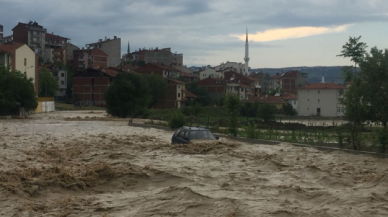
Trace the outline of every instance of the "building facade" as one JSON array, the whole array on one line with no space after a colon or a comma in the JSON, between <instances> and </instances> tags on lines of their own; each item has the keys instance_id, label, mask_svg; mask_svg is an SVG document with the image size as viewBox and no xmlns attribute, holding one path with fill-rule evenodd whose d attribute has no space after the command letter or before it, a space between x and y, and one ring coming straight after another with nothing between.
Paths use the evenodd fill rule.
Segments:
<instances>
[{"instance_id":1,"label":"building facade","mask_svg":"<svg viewBox=\"0 0 388 217\"><path fill-rule=\"evenodd\" d=\"M91 68L87 68L77 73L73 76L73 98L77 101L86 103L90 105L105 106L105 99L104 95L106 90L113 81L113 76L103 72L103 71Z\"/></svg>"},{"instance_id":2,"label":"building facade","mask_svg":"<svg viewBox=\"0 0 388 217\"><path fill-rule=\"evenodd\" d=\"M0 23L0 45L3 44L4 44L3 33L3 27Z\"/></svg>"},{"instance_id":3,"label":"building facade","mask_svg":"<svg viewBox=\"0 0 388 217\"><path fill-rule=\"evenodd\" d=\"M209 96L213 99L218 101L219 100L222 98L224 98L226 94L226 88L227 84L225 80L224 79L208 77L197 82L197 85L205 88L209 94Z\"/></svg>"},{"instance_id":4,"label":"building facade","mask_svg":"<svg viewBox=\"0 0 388 217\"><path fill-rule=\"evenodd\" d=\"M107 38L105 36L105 40L99 39L98 42L87 44L86 43L86 48L88 49L92 49L97 48L101 50L108 55L108 67L114 67L120 65L121 61L121 39L114 36L114 38L113 39Z\"/></svg>"},{"instance_id":5,"label":"building facade","mask_svg":"<svg viewBox=\"0 0 388 217\"><path fill-rule=\"evenodd\" d=\"M239 63L235 62L231 62L227 61L225 64L224 62L219 65L214 67L216 71L225 71L223 70L233 71L238 73L243 74L245 69L245 64L244 64L240 62Z\"/></svg>"},{"instance_id":6,"label":"building facade","mask_svg":"<svg viewBox=\"0 0 388 217\"><path fill-rule=\"evenodd\" d=\"M298 96L298 107L297 111L299 116L312 116L335 117L340 117L344 115L344 107L342 101L344 91L347 87L332 83L314 83L305 86L298 89L297 98Z\"/></svg>"},{"instance_id":7,"label":"building facade","mask_svg":"<svg viewBox=\"0 0 388 217\"><path fill-rule=\"evenodd\" d=\"M12 29L13 33L13 42L21 43L26 44L32 48L35 53L39 55L39 57L40 57L44 58L45 54L45 39L47 31L48 30L44 28L36 22L29 21L31 22L27 23L22 23L20 22Z\"/></svg>"},{"instance_id":8,"label":"building facade","mask_svg":"<svg viewBox=\"0 0 388 217\"><path fill-rule=\"evenodd\" d=\"M35 86L35 91L38 96L38 57L30 47L25 44L17 43L12 44L6 44L0 45L0 66L10 67L11 70L16 71L16 70L24 73L27 78L32 78L33 82Z\"/></svg>"},{"instance_id":9,"label":"building facade","mask_svg":"<svg viewBox=\"0 0 388 217\"><path fill-rule=\"evenodd\" d=\"M167 79L167 94L166 99L154 105L154 108L162 109L163 108L175 108L179 109L185 105L184 103L187 99L186 94L187 96L187 92L185 86L185 82L173 79Z\"/></svg>"},{"instance_id":10,"label":"building facade","mask_svg":"<svg viewBox=\"0 0 388 217\"><path fill-rule=\"evenodd\" d=\"M175 79L179 78L180 74L179 70L169 65L168 65L161 63L148 63L136 69L135 68L135 72L142 74L157 74L165 78L174 79Z\"/></svg>"},{"instance_id":11,"label":"building facade","mask_svg":"<svg viewBox=\"0 0 388 217\"><path fill-rule=\"evenodd\" d=\"M73 53L75 50L79 50L79 47L69 42L68 42L66 46L66 56L67 64L69 65L73 65L73 57L74 59Z\"/></svg>"},{"instance_id":12,"label":"building facade","mask_svg":"<svg viewBox=\"0 0 388 217\"><path fill-rule=\"evenodd\" d=\"M58 62L65 64L67 63L67 51L66 47L69 39L61 36L48 33L46 33L45 38L45 45L44 60L51 63Z\"/></svg>"},{"instance_id":13,"label":"building facade","mask_svg":"<svg viewBox=\"0 0 388 217\"><path fill-rule=\"evenodd\" d=\"M109 63L108 60L109 56L104 52L98 48L94 48L92 49L74 50L73 53L73 67L74 69L85 68L96 68L94 69L101 68L107 68Z\"/></svg>"},{"instance_id":14,"label":"building facade","mask_svg":"<svg viewBox=\"0 0 388 217\"><path fill-rule=\"evenodd\" d=\"M302 73L298 71L292 70L294 71L289 71L285 73L281 74L277 74L271 77L270 85L270 89L277 89L279 88L288 93L292 93L296 94L298 89L299 88L304 86L307 84L306 80L308 75L304 73Z\"/></svg>"}]
</instances>

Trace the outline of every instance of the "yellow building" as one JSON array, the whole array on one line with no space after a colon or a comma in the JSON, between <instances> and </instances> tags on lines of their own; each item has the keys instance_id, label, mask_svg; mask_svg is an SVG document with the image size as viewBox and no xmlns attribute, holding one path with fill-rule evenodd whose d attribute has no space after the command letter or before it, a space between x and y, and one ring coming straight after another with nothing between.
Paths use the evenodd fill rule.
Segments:
<instances>
[{"instance_id":1,"label":"yellow building","mask_svg":"<svg viewBox=\"0 0 388 217\"><path fill-rule=\"evenodd\" d=\"M0 66L10 67L11 71L19 71L25 74L27 78L32 78L35 86L35 91L38 95L38 57L35 53L30 47L25 44L17 43L12 44L6 44L0 45Z\"/></svg>"}]
</instances>

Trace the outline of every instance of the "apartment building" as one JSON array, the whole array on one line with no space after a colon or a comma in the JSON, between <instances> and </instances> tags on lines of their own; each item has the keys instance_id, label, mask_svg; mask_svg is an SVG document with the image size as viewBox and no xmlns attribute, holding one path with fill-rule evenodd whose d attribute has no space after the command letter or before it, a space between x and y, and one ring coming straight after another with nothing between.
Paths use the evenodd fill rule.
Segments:
<instances>
[{"instance_id":1,"label":"apartment building","mask_svg":"<svg viewBox=\"0 0 388 217\"><path fill-rule=\"evenodd\" d=\"M205 88L209 94L209 96L213 99L217 101L225 97L226 93L227 82L223 79L219 78L216 78L208 77L197 82L197 85Z\"/></svg>"},{"instance_id":2,"label":"apartment building","mask_svg":"<svg viewBox=\"0 0 388 217\"><path fill-rule=\"evenodd\" d=\"M60 62L64 64L68 63L67 62L67 50L66 48L69 38L64 37L57 35L52 34L54 33L46 33L45 36L45 46L44 59L45 61L54 63L55 62Z\"/></svg>"},{"instance_id":3,"label":"apartment building","mask_svg":"<svg viewBox=\"0 0 388 217\"><path fill-rule=\"evenodd\" d=\"M88 68L76 73L73 77L73 97L76 101L80 101L92 105L105 106L105 99L104 95L106 90L113 81L114 75L107 73L106 74L103 70Z\"/></svg>"},{"instance_id":4,"label":"apartment building","mask_svg":"<svg viewBox=\"0 0 388 217\"><path fill-rule=\"evenodd\" d=\"M228 69L227 70L236 72L240 74L244 74L245 64L244 64L240 62L239 63L235 62L231 62L227 61L225 64L224 62L217 66L215 66L215 68L217 71L224 70ZM249 69L250 71L250 68Z\"/></svg>"},{"instance_id":5,"label":"apartment building","mask_svg":"<svg viewBox=\"0 0 388 217\"><path fill-rule=\"evenodd\" d=\"M346 88L345 86L340 85L332 83L314 83L305 86L298 89L297 95L298 105L297 111L299 116L314 116L335 117L344 116L344 106L342 102L343 93Z\"/></svg>"},{"instance_id":6,"label":"apartment building","mask_svg":"<svg viewBox=\"0 0 388 217\"><path fill-rule=\"evenodd\" d=\"M306 73L302 73L298 71L292 70L294 71L289 71L282 74L277 74L271 77L270 85L270 89L277 89L279 88L288 93L292 93L296 94L298 89L298 88L302 87L307 84L306 79L308 75Z\"/></svg>"},{"instance_id":7,"label":"apartment building","mask_svg":"<svg viewBox=\"0 0 388 217\"><path fill-rule=\"evenodd\" d=\"M97 69L98 68L107 68L109 64L108 60L109 58L108 54L107 54L98 48L95 48L91 49L73 50L73 67L74 69L85 68L89 68L89 67Z\"/></svg>"},{"instance_id":8,"label":"apartment building","mask_svg":"<svg viewBox=\"0 0 388 217\"><path fill-rule=\"evenodd\" d=\"M13 42L21 43L26 44L32 48L35 53L39 55L39 57L45 57L45 39L47 31L48 30L44 28L36 22L34 21L35 22L30 21L29 23L22 23L20 22L12 29L13 33Z\"/></svg>"},{"instance_id":9,"label":"apartment building","mask_svg":"<svg viewBox=\"0 0 388 217\"><path fill-rule=\"evenodd\" d=\"M175 79L179 78L180 74L179 70L169 65L162 63L148 63L134 70L138 73L143 74L157 74L165 78L174 79Z\"/></svg>"},{"instance_id":10,"label":"apartment building","mask_svg":"<svg viewBox=\"0 0 388 217\"><path fill-rule=\"evenodd\" d=\"M11 70L15 71L19 71L25 74L26 78L32 78L35 86L35 91L38 95L38 57L30 47L25 44L17 43L12 44L6 44L0 45L0 66L10 67Z\"/></svg>"},{"instance_id":11,"label":"apartment building","mask_svg":"<svg viewBox=\"0 0 388 217\"><path fill-rule=\"evenodd\" d=\"M92 49L97 48L101 50L106 54L108 55L108 67L114 67L120 65L121 61L121 39L116 37L115 35L113 39L107 38L103 39L99 39L98 42L87 44L86 43L86 48L88 49Z\"/></svg>"},{"instance_id":12,"label":"apartment building","mask_svg":"<svg viewBox=\"0 0 388 217\"><path fill-rule=\"evenodd\" d=\"M175 53L171 52L171 48L166 48L158 49L160 48L151 49L139 48L139 50L134 52L130 53L130 55L125 55L125 57L130 56L132 61L133 60L138 61L142 60L146 63L161 63L169 65L176 67L177 67L180 71L183 66L183 55L184 54L175 52Z\"/></svg>"},{"instance_id":13,"label":"apartment building","mask_svg":"<svg viewBox=\"0 0 388 217\"><path fill-rule=\"evenodd\" d=\"M75 50L79 50L79 47L69 42L68 42L66 46L66 60L68 65L73 65L73 57L74 59L73 53Z\"/></svg>"}]
</instances>

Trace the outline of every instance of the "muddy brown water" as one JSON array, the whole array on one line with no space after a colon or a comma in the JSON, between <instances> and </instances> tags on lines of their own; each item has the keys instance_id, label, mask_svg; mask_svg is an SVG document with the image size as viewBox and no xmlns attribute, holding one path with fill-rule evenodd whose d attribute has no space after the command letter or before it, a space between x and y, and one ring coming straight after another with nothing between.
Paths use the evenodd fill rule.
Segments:
<instances>
[{"instance_id":1,"label":"muddy brown water","mask_svg":"<svg viewBox=\"0 0 388 217\"><path fill-rule=\"evenodd\" d=\"M0 120L0 216L7 216L323 216L388 216L387 160L364 155L356 155L340 152L325 152L312 148L295 146L285 143L277 145L249 144L241 143L223 138L216 142L199 141L188 145L170 145L172 133L167 131L126 126L128 121L109 117L103 111L59 112L35 115L25 120Z\"/></svg>"}]
</instances>

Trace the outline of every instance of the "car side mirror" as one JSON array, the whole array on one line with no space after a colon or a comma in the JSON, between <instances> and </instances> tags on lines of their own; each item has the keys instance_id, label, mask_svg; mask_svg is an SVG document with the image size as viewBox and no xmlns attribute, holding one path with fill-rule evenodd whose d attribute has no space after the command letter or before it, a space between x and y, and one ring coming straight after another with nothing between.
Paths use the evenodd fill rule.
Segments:
<instances>
[{"instance_id":1,"label":"car side mirror","mask_svg":"<svg viewBox=\"0 0 388 217\"><path fill-rule=\"evenodd\" d=\"M218 136L214 138L218 139L216 140L219 140L219 137Z\"/></svg>"}]
</instances>

